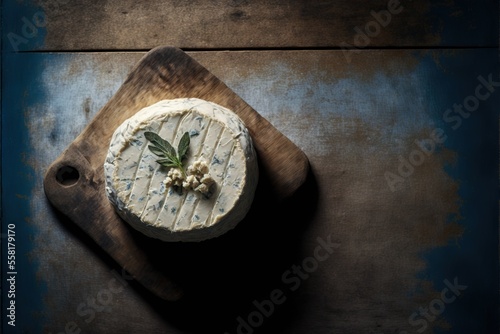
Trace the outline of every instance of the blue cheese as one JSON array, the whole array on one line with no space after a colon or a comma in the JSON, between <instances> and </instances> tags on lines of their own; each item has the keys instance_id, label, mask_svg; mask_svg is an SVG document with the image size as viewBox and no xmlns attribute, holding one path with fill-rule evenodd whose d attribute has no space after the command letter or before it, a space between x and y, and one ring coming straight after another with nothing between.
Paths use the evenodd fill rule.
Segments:
<instances>
[{"instance_id":1,"label":"blue cheese","mask_svg":"<svg viewBox=\"0 0 500 334\"><path fill-rule=\"evenodd\" d=\"M249 133L241 119L232 111L214 103L194 98L180 98L182 99L163 100L141 110L118 127L113 134L104 166L107 195L119 215L134 228L148 236L165 241L200 241L219 236L234 228L246 215L252 203L258 178L258 168L256 155ZM184 132L190 133L190 147L184 163L186 167L197 161L204 161L208 164L210 174L215 181L211 196L207 196L197 191L187 190L177 191L171 187L167 187L163 184L169 170L156 162L157 158L148 148L149 143L143 134L147 131L155 132L175 146Z\"/></svg>"}]
</instances>

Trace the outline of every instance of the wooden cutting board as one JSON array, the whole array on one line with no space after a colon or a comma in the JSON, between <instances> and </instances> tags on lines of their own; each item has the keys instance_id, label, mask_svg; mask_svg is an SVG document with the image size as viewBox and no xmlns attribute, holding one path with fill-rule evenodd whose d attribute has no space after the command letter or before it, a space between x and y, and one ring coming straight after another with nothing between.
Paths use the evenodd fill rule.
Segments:
<instances>
[{"instance_id":1,"label":"wooden cutting board","mask_svg":"<svg viewBox=\"0 0 500 334\"><path fill-rule=\"evenodd\" d=\"M253 139L258 156L261 179L266 178L266 197L270 192L277 201L282 201L292 195L305 181L309 167L308 159L303 152L215 76L181 50L173 47L158 47L147 53L138 63L117 92L99 112L87 127L49 167L44 180L45 193L51 204L87 233L93 240L135 279L156 295L166 300L178 300L182 294L178 284L171 279L167 269L158 267L153 260L154 255L147 251L147 238L137 237L130 227L118 217L106 196L103 166L109 143L114 130L123 122L139 110L160 100L185 97L194 97L214 102L235 111L246 124ZM259 188L255 195L259 196Z\"/></svg>"}]
</instances>

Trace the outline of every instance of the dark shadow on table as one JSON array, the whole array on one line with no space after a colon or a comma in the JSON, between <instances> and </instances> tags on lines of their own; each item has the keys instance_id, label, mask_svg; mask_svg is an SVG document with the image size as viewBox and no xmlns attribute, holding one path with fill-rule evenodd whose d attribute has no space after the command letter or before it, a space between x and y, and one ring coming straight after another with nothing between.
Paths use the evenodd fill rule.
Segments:
<instances>
[{"instance_id":1,"label":"dark shadow on table","mask_svg":"<svg viewBox=\"0 0 500 334\"><path fill-rule=\"evenodd\" d=\"M136 242L147 253L154 265L183 289L184 295L181 300L174 302L163 301L136 281L128 281L130 287L142 296L165 321L169 325L190 333L237 333L239 317L248 323L248 317L253 313L253 327L259 327L259 332L267 331L272 332L283 326L300 311L300 306L295 304L294 294L282 280L282 276L292 265L301 263L301 236L316 212L318 197L318 189L315 177L310 168L306 180L298 191L286 200L278 202L269 185L268 175L261 173L254 201L251 209L243 221L233 230L220 237L197 243L168 243L147 237L127 226ZM55 210L60 222L94 251L107 265L120 271L115 261L88 236L67 218ZM284 303L270 305L262 301L270 299L271 292L278 289L283 292L283 297L278 299ZM263 316L257 315L254 300L268 307L258 312Z\"/></svg>"},{"instance_id":2,"label":"dark shadow on table","mask_svg":"<svg viewBox=\"0 0 500 334\"><path fill-rule=\"evenodd\" d=\"M154 296L141 287L142 295L169 324L185 331L196 333L236 333L239 316L247 321L249 315L256 310L255 301L269 300L272 291L278 289L283 292L283 297L277 299L283 303L271 305L267 302L260 321L259 315L254 314L253 325L258 325L260 333L266 328L279 327L281 322L291 318L297 308L289 289L282 280L282 275L295 263L300 264L301 235L311 220L316 210L318 195L316 180L310 168L306 181L293 196L278 204L269 187L269 182L266 175L261 174L254 202L246 218L233 230L220 237L198 243L166 243L148 238L139 233L133 234L139 244L143 244L157 266L168 268L166 274L184 289L184 297L178 302L166 302Z\"/></svg>"}]
</instances>

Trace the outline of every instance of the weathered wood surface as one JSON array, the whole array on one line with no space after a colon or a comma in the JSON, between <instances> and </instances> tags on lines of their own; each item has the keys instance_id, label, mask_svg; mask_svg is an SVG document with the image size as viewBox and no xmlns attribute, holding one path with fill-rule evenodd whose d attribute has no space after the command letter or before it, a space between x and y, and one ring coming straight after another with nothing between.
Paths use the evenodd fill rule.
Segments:
<instances>
[{"instance_id":1,"label":"weathered wood surface","mask_svg":"<svg viewBox=\"0 0 500 334\"><path fill-rule=\"evenodd\" d=\"M356 53L349 64L341 51L197 52L189 54L219 78L302 149L309 158L314 177L296 197L276 208L268 217L254 216L238 230L238 238L227 238L217 247L181 246L164 255L176 278L189 288L187 298L176 304L162 303L126 275L118 280L120 270L90 239L51 209L40 186L47 167L84 128L109 100L144 53L71 53L6 55L4 79L17 83L3 87L2 142L3 166L3 224L18 224L18 247L29 257L19 259L24 281L19 282L19 330L60 333L67 327L94 333L237 333L239 317L245 320L258 309L254 303L275 298L273 313L253 330L257 333L414 333L424 329L430 333L443 326L453 333L492 333L498 325L497 184L496 152L499 97L497 51L489 50L385 51ZM467 105L472 111L452 112L455 104ZM455 284L462 286L457 298L447 284ZM387 171L401 178L391 183L386 177ZM414 162L413 169L402 167L402 160ZM314 252L330 239L331 247ZM307 267L299 274L293 266Z\"/></svg>"},{"instance_id":2,"label":"weathered wood surface","mask_svg":"<svg viewBox=\"0 0 500 334\"><path fill-rule=\"evenodd\" d=\"M158 47L151 51L140 60L117 92L84 130L49 168L44 180L44 187L47 197L54 207L64 213L137 280L158 296L167 300L181 299L181 289L168 276L168 263L163 259L173 249L162 243L157 243L157 247L148 252L144 252L151 241L146 238L134 237L134 233L118 216L106 196L103 165L112 135L117 127L141 109L164 99L185 98L199 98L216 103L232 110L244 121L253 139L253 143L259 159L260 181L256 196L265 198L269 201L279 202L292 196L303 184L308 174L309 163L303 152L211 73L180 49L169 47ZM263 208L252 208L262 212Z\"/></svg>"},{"instance_id":3,"label":"weathered wood surface","mask_svg":"<svg viewBox=\"0 0 500 334\"><path fill-rule=\"evenodd\" d=\"M281 298L274 293L274 311L254 328L254 333L360 333L383 334L437 333L442 328L453 334L498 333L498 110L499 100L498 31L498 1L437 0L413 1L374 1L264 1L127 1L2 0L2 238L9 224L15 224L18 279L16 283L16 328L10 327L3 317L2 333L78 332L101 333L238 333L239 317L247 322L257 309L254 303L269 299L272 291L283 291ZM144 53L119 51L148 50L159 45L172 45L186 49L215 51L189 53L307 153L314 175L293 199L240 227L237 237L224 239L216 248L174 247L175 257L166 258L175 279L189 288L187 298L175 304L161 302L123 271L95 242L50 206L42 190L43 176L49 165L77 137L115 93ZM314 268L315 249L330 236L332 252ZM2 240L2 288L5 293L7 243ZM102 53L15 53L11 51L48 51L108 51ZM298 275L293 265L308 266L309 273ZM253 52L221 52L227 49L257 50ZM443 141L433 146L418 146L431 140ZM389 22L382 17L393 3ZM9 300L2 293L2 310ZM418 166L408 166L410 159Z\"/></svg>"},{"instance_id":4,"label":"weathered wood surface","mask_svg":"<svg viewBox=\"0 0 500 334\"><path fill-rule=\"evenodd\" d=\"M391 0L364 1L360 0L311 1L307 0L295 1L285 0L169 1L154 0L146 3L134 1L39 0L17 2L5 0L4 34L12 33L4 47L10 50L148 50L159 45L172 45L183 48L197 49L232 48L321 48L325 47L362 49L384 47L487 46L498 46L498 2L493 0L469 1L427 0L423 1Z\"/></svg>"}]
</instances>

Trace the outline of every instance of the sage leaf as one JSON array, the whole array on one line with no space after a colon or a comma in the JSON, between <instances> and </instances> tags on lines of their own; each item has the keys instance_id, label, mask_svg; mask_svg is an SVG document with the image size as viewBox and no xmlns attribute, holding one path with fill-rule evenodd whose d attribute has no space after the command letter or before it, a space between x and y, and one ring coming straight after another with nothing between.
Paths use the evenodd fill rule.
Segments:
<instances>
[{"instance_id":1,"label":"sage leaf","mask_svg":"<svg viewBox=\"0 0 500 334\"><path fill-rule=\"evenodd\" d=\"M164 152L160 149L155 146L151 145L148 145L148 147L152 153L153 153L158 156L162 158L165 158L166 156Z\"/></svg>"},{"instance_id":2,"label":"sage leaf","mask_svg":"<svg viewBox=\"0 0 500 334\"><path fill-rule=\"evenodd\" d=\"M156 160L156 162L166 167L178 167L178 163L177 162L172 160L168 158L163 158L165 159L160 159Z\"/></svg>"},{"instance_id":3,"label":"sage leaf","mask_svg":"<svg viewBox=\"0 0 500 334\"><path fill-rule=\"evenodd\" d=\"M145 132L144 135L151 143L148 147L150 151L161 159L156 160L157 163L165 167L169 167L176 168L180 169L184 177L186 174L183 165L182 160L186 157L189 147L190 141L190 137L188 132L184 133L179 142L177 152L176 152L174 148L168 141L163 139L157 134L153 132Z\"/></svg>"},{"instance_id":4,"label":"sage leaf","mask_svg":"<svg viewBox=\"0 0 500 334\"><path fill-rule=\"evenodd\" d=\"M189 148L190 141L190 137L188 132L185 132L181 138L178 145L178 157L181 162L185 157Z\"/></svg>"},{"instance_id":5,"label":"sage leaf","mask_svg":"<svg viewBox=\"0 0 500 334\"><path fill-rule=\"evenodd\" d=\"M153 132L145 132L144 134L146 138L147 139L157 148L163 152L167 157L170 156L175 156L176 154L175 150L170 143L162 138L157 134Z\"/></svg>"}]
</instances>

